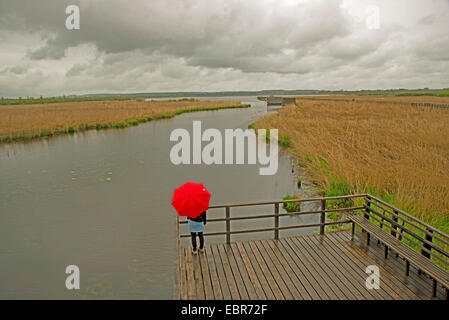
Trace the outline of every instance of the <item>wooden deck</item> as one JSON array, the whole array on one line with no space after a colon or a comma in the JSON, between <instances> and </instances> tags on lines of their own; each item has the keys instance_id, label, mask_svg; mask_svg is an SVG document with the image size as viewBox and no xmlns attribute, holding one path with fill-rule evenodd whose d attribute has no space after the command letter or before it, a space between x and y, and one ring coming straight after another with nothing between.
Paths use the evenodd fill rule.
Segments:
<instances>
[{"instance_id":1,"label":"wooden deck","mask_svg":"<svg viewBox=\"0 0 449 320\"><path fill-rule=\"evenodd\" d=\"M179 247L179 276L175 285L175 295L182 299L221 299L230 300L247 299L328 300L372 300L431 299L432 280L412 267L409 276L405 276L405 262L391 253L387 260L384 256L383 245L379 244L373 239L370 246L366 246L361 233L356 233L354 241L350 241L350 234L346 232L329 233L276 239L206 245L206 253L191 256L190 247ZM364 272L368 265L377 265L380 270L380 290L368 290L364 284L368 275ZM441 299L445 296L443 289L438 286L436 299Z\"/></svg>"}]
</instances>

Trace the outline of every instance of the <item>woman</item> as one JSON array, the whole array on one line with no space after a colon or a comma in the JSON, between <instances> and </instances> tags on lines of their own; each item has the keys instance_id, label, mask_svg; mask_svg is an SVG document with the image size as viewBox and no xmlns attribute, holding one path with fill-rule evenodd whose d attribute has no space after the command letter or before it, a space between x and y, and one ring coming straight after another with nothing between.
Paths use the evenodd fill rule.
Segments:
<instances>
[{"instance_id":1,"label":"woman","mask_svg":"<svg viewBox=\"0 0 449 320\"><path fill-rule=\"evenodd\" d=\"M195 254L197 253L197 247L196 236L198 235L200 242L199 250L202 254L204 251L204 238L203 234L204 230L204 227L206 223L206 211L203 211L198 217L194 218L192 218L188 217L188 230L191 234L192 242L192 253Z\"/></svg>"}]
</instances>

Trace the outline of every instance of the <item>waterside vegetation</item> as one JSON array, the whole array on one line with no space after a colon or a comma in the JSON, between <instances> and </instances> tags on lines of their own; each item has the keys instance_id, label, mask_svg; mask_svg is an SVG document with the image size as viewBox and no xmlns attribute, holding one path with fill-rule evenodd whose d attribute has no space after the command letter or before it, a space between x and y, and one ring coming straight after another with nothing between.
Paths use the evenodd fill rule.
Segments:
<instances>
[{"instance_id":1,"label":"waterside vegetation","mask_svg":"<svg viewBox=\"0 0 449 320\"><path fill-rule=\"evenodd\" d=\"M99 130L113 128L119 129L138 125L145 122L162 119L168 119L185 112L208 111L235 108L247 108L251 105L230 101L199 101L190 99L149 101L139 100L120 99L114 100L56 103L25 105L0 106L0 143L54 136L93 129Z\"/></svg>"}]
</instances>

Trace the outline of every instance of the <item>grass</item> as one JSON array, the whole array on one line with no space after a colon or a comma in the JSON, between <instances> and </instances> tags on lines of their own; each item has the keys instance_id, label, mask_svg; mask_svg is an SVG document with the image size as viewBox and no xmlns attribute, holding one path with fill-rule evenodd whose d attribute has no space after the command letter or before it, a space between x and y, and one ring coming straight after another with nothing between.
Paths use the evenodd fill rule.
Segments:
<instances>
[{"instance_id":1,"label":"grass","mask_svg":"<svg viewBox=\"0 0 449 320\"><path fill-rule=\"evenodd\" d=\"M159 119L168 119L180 114L188 112L207 111L235 108L246 108L250 105L226 101L191 101L191 99L182 99L178 101L161 101L127 100L93 101L70 103L63 103L28 105L6 106L0 107L0 142L8 142L60 135L93 129L100 130L112 128L120 129Z\"/></svg>"},{"instance_id":2,"label":"grass","mask_svg":"<svg viewBox=\"0 0 449 320\"><path fill-rule=\"evenodd\" d=\"M410 106L389 102L392 100L403 101L416 101L414 97L388 97L388 101L383 102L381 97L375 102L356 103L336 97L325 97L329 100L299 99L299 107L287 106L276 114L268 115L256 123L259 128L278 128L281 134L291 137L291 152L297 156L311 179L324 194L328 196L368 192L410 213L447 233L449 232L449 139L449 110ZM448 100L444 98L430 97L432 103ZM343 203L330 203L329 206L340 207ZM370 101L377 98L369 97Z\"/></svg>"},{"instance_id":3,"label":"grass","mask_svg":"<svg viewBox=\"0 0 449 320\"><path fill-rule=\"evenodd\" d=\"M293 202L289 203L285 203L283 204L283 208L288 212L298 212L300 208L300 202ZM283 200L292 200L297 199L297 197L289 195L288 195L284 197L283 196Z\"/></svg>"},{"instance_id":4,"label":"grass","mask_svg":"<svg viewBox=\"0 0 449 320\"><path fill-rule=\"evenodd\" d=\"M411 92L397 93L396 96L430 96L445 97L449 97L449 91L442 91L440 92L431 91L427 92Z\"/></svg>"},{"instance_id":5,"label":"grass","mask_svg":"<svg viewBox=\"0 0 449 320\"><path fill-rule=\"evenodd\" d=\"M289 148L291 145L291 140L289 136L283 135L279 135L278 140L279 147L280 146L284 148ZM257 129L257 124L255 123L251 123L248 125L248 129L254 130L256 134L258 133ZM266 137L266 143L270 143L270 131L267 130L265 135Z\"/></svg>"},{"instance_id":6,"label":"grass","mask_svg":"<svg viewBox=\"0 0 449 320\"><path fill-rule=\"evenodd\" d=\"M291 140L289 136L285 135L280 135L278 139L279 143L280 146L285 148L289 148L291 145Z\"/></svg>"}]
</instances>

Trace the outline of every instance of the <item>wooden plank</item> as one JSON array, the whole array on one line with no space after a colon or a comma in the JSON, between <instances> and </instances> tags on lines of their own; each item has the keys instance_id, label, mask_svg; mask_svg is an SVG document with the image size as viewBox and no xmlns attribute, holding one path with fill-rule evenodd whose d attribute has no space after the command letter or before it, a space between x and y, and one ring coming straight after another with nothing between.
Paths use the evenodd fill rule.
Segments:
<instances>
[{"instance_id":1,"label":"wooden plank","mask_svg":"<svg viewBox=\"0 0 449 320\"><path fill-rule=\"evenodd\" d=\"M310 253L317 262L322 266L324 271L332 278L334 282L345 294L347 298L353 300L353 299L364 300L366 299L354 286L345 273L343 268L332 258L329 258L327 248L323 246L316 246L312 239L316 239L318 236L307 236L299 238L299 241L304 248L308 249Z\"/></svg>"},{"instance_id":2,"label":"wooden plank","mask_svg":"<svg viewBox=\"0 0 449 320\"><path fill-rule=\"evenodd\" d=\"M319 269L317 265L310 262L307 258L307 252L302 252L297 246L293 238L285 238L286 241L291 247L295 253L303 263L310 273L312 273L314 277L322 288L325 290L326 294L329 298L333 300L337 300L341 299L334 291L328 283L326 276L323 271ZM333 283L332 284L334 287Z\"/></svg>"},{"instance_id":3,"label":"wooden plank","mask_svg":"<svg viewBox=\"0 0 449 320\"><path fill-rule=\"evenodd\" d=\"M413 291L417 295L422 298L429 298L428 294L430 286L432 285L430 279L422 274L419 275L416 268L410 268L410 272L408 276L405 274L406 264L404 259L393 255L390 259L384 259L383 255L378 247L373 245L366 246L359 233L356 233L354 239L354 244L361 248L364 252L372 257L377 263L381 265L389 272L393 274ZM439 285L437 294L440 298L444 296L444 289ZM345 239L349 240L346 234L342 233Z\"/></svg>"},{"instance_id":4,"label":"wooden plank","mask_svg":"<svg viewBox=\"0 0 449 320\"><path fill-rule=\"evenodd\" d=\"M228 247L222 244L212 246L203 254L192 256L190 248L179 248L179 270L178 287L180 299L314 299L352 299L409 299L430 298L431 284L425 275L418 275L414 268L409 277L405 277L405 266L402 260L391 255L389 259L384 259L380 245L365 246L360 241L360 234L356 232L354 241L350 241L350 236L346 231L337 233L327 233L323 236L311 235L273 240L261 240L244 243L233 243ZM366 275L365 268L369 264L377 265L381 273L381 290L366 290L365 285ZM438 285L438 299L445 295L442 287ZM428 297L422 295L427 291Z\"/></svg>"},{"instance_id":5,"label":"wooden plank","mask_svg":"<svg viewBox=\"0 0 449 320\"><path fill-rule=\"evenodd\" d=\"M378 266L381 274L381 287L386 291L395 299L419 299L415 294L400 281L393 276L388 272L381 266L376 264L374 260L357 247L347 245L349 246L344 247L355 256L360 262L364 263L365 267L369 265L374 265ZM338 242L338 235L336 234L328 238ZM341 246L341 242L339 245Z\"/></svg>"},{"instance_id":6,"label":"wooden plank","mask_svg":"<svg viewBox=\"0 0 449 320\"><path fill-rule=\"evenodd\" d=\"M193 265L194 277L195 281L196 293L196 299L203 300L205 299L204 284L202 276L202 273L198 254L197 254L193 256L192 255Z\"/></svg>"},{"instance_id":7,"label":"wooden plank","mask_svg":"<svg viewBox=\"0 0 449 320\"><path fill-rule=\"evenodd\" d=\"M217 272L216 267L211 248L208 246L205 251L206 258L208 265L211 281L212 288L215 300L221 300L224 298L223 297L219 280Z\"/></svg>"},{"instance_id":8,"label":"wooden plank","mask_svg":"<svg viewBox=\"0 0 449 320\"><path fill-rule=\"evenodd\" d=\"M335 284L331 276L326 272L325 268L321 265L312 257L311 252L307 248L303 247L299 241L299 237L291 238L292 242L303 255L303 256L314 269L316 273L329 287L335 295L337 300L343 300L348 298L345 293L339 286Z\"/></svg>"},{"instance_id":9,"label":"wooden plank","mask_svg":"<svg viewBox=\"0 0 449 320\"><path fill-rule=\"evenodd\" d=\"M224 250L223 244L218 244L217 248L219 252L223 267L227 283L231 294L231 298L234 300L239 300L240 298L239 292L232 272L231 269L225 249Z\"/></svg>"},{"instance_id":10,"label":"wooden plank","mask_svg":"<svg viewBox=\"0 0 449 320\"><path fill-rule=\"evenodd\" d=\"M412 263L422 264L422 267L430 267L429 272L431 273L435 272L443 277L443 284L445 280L447 285L449 286L449 273L435 264L430 264L429 261L425 260L422 255L416 255L416 250L414 250L403 242L399 241L386 232L381 232L382 230L376 225L358 215L354 215L349 218L364 229L369 230L375 234L379 240L385 243L390 247L394 247L396 251L400 250L401 255L403 256ZM416 247L421 248L421 254L425 252L425 257L428 258L426 255L431 256L449 266L449 264L446 259L441 257L437 254L428 250L425 245L421 245L421 242L426 242L426 240L409 229L399 225L399 227L405 232L401 236L408 239L407 240L413 243ZM391 219L383 215L379 212L370 208L368 214L374 221L379 221L380 218L392 221ZM449 254L439 247L430 242L426 244L436 251L443 254L447 257ZM405 234L409 235L406 237Z\"/></svg>"},{"instance_id":11,"label":"wooden plank","mask_svg":"<svg viewBox=\"0 0 449 320\"><path fill-rule=\"evenodd\" d=\"M373 264L377 265L380 271L384 273L384 277L383 278L389 287L393 290L404 299L413 300L420 299L410 288L401 281L393 274L389 272L381 265L376 263L376 261L370 256L366 255L366 260ZM354 251L359 254L367 254L362 250L356 246L350 240L348 248ZM336 238L345 239L340 237L337 233L335 236ZM401 273L405 272L401 269Z\"/></svg>"},{"instance_id":12,"label":"wooden plank","mask_svg":"<svg viewBox=\"0 0 449 320\"><path fill-rule=\"evenodd\" d=\"M276 300L281 300L285 299L273 276L271 272L267 266L256 246L252 240L251 242L245 243L246 248L252 250L252 254L253 254L263 273L273 293Z\"/></svg>"},{"instance_id":13,"label":"wooden plank","mask_svg":"<svg viewBox=\"0 0 449 320\"><path fill-rule=\"evenodd\" d=\"M232 298L231 294L224 271L223 265L220 257L220 253L217 246L213 245L214 246L210 246L210 252L211 252L214 259L221 290L222 294L224 300L231 300Z\"/></svg>"},{"instance_id":14,"label":"wooden plank","mask_svg":"<svg viewBox=\"0 0 449 320\"><path fill-rule=\"evenodd\" d=\"M183 300L188 300L187 287L188 289L187 282L186 259L186 249L184 248L180 248L180 299Z\"/></svg>"},{"instance_id":15,"label":"wooden plank","mask_svg":"<svg viewBox=\"0 0 449 320\"><path fill-rule=\"evenodd\" d=\"M340 271L345 279L347 279L346 285L352 290L358 291L362 298L360 299L367 299L371 300L380 298L380 296L372 295L364 287L362 288L360 284L362 284L365 282L365 278L359 276L352 268L352 264L348 261L343 260L340 256L333 251L327 244L322 241L322 238L327 237L327 235L323 237L318 237L312 236L307 240L310 240L312 245L321 251L324 256Z\"/></svg>"},{"instance_id":16,"label":"wooden plank","mask_svg":"<svg viewBox=\"0 0 449 320\"><path fill-rule=\"evenodd\" d=\"M229 262L230 267L236 283L240 298L240 299L244 300L248 300L249 296L243 280L242 275L234 257L234 255L230 245L223 245L223 249L224 249Z\"/></svg>"},{"instance_id":17,"label":"wooden plank","mask_svg":"<svg viewBox=\"0 0 449 320\"><path fill-rule=\"evenodd\" d=\"M288 286L284 281L284 273L279 271L278 266L271 260L271 255L262 244L261 241L255 241L254 244L259 251L262 258L264 260L267 267L269 269L275 280L277 285L281 291L284 299L289 300L293 300L294 298Z\"/></svg>"},{"instance_id":18,"label":"wooden plank","mask_svg":"<svg viewBox=\"0 0 449 320\"><path fill-rule=\"evenodd\" d=\"M248 276L254 286L254 289L257 295L257 298L261 300L265 300L267 299L267 295L265 293L261 283L258 277L257 276L255 269L254 269L244 248L241 244L236 244L235 243L231 244L232 248L237 250L241 257L245 267L248 273Z\"/></svg>"},{"instance_id":19,"label":"wooden plank","mask_svg":"<svg viewBox=\"0 0 449 320\"><path fill-rule=\"evenodd\" d=\"M333 234L328 234L328 237L323 238L323 242L327 244L336 254L340 255L343 261L351 262L350 264L356 275L357 275L361 278L360 288L364 288L365 291L371 293L376 299L381 300L390 300L394 299L385 289L382 285L379 290L368 290L365 285L365 281L368 276L365 272L367 264L360 262L360 260L355 258L347 249L346 246L349 244L340 242L336 243L332 240Z\"/></svg>"},{"instance_id":20,"label":"wooden plank","mask_svg":"<svg viewBox=\"0 0 449 320\"><path fill-rule=\"evenodd\" d=\"M289 274L297 289L300 294L302 299L307 300L316 299L316 300L320 299L318 295L310 284L294 263L291 258L279 242L269 241L265 241L271 248L274 253L278 258L280 262L286 267L286 270ZM288 267L289 271L287 271Z\"/></svg>"},{"instance_id":21,"label":"wooden plank","mask_svg":"<svg viewBox=\"0 0 449 320\"><path fill-rule=\"evenodd\" d=\"M181 268L181 253L179 245L179 223L178 214L174 219L174 248L175 256L174 260L175 268L174 280L173 295L173 299L176 300L180 300L181 298L181 287L180 289L181 281L181 274L180 276Z\"/></svg>"},{"instance_id":22,"label":"wooden plank","mask_svg":"<svg viewBox=\"0 0 449 320\"><path fill-rule=\"evenodd\" d=\"M388 287L393 291L401 298L398 299L404 299L408 300L412 299L413 300L420 298L412 292L409 288L393 275L388 272L382 265L376 264L376 261L369 256L367 254L364 261L367 263L378 266L381 273L381 281ZM365 254L361 249L356 246L352 245L353 246L348 246L348 249L354 251L356 255L360 256Z\"/></svg>"},{"instance_id":23,"label":"wooden plank","mask_svg":"<svg viewBox=\"0 0 449 320\"><path fill-rule=\"evenodd\" d=\"M367 266L375 264L371 261L369 261L369 257L361 252L358 253L353 251L349 245L349 243L344 243L333 235L328 238L328 239L336 248L346 255L347 259L350 259L359 266L361 272L363 272L365 279L369 276L365 272ZM381 273L381 285L379 290L370 290L373 292L378 292L383 295L386 299L390 300L392 299L396 300L400 300L401 298L395 291L390 288L388 279L383 279L383 273L382 269L379 269Z\"/></svg>"},{"instance_id":24,"label":"wooden plank","mask_svg":"<svg viewBox=\"0 0 449 320\"><path fill-rule=\"evenodd\" d=\"M209 268L206 254L200 253L199 258L202 275L204 289L205 297L206 300L212 300L214 299L214 295L212 287L211 276L209 270Z\"/></svg>"},{"instance_id":25,"label":"wooden plank","mask_svg":"<svg viewBox=\"0 0 449 320\"><path fill-rule=\"evenodd\" d=\"M312 273L310 273L296 253L294 252L286 238L279 240L279 244L284 247L286 253L290 256L292 260L297 266L296 270L298 270L303 276L299 278L306 283L310 283L311 289L307 286L309 290L309 294L315 299L318 294L318 299L322 299L324 300L329 299L329 296L327 295L325 290L321 287L319 283L315 278Z\"/></svg>"},{"instance_id":26,"label":"wooden plank","mask_svg":"<svg viewBox=\"0 0 449 320\"><path fill-rule=\"evenodd\" d=\"M186 260L187 280L188 289L187 291L189 300L196 299L196 291L194 274L193 267L192 255L191 250L186 249Z\"/></svg>"},{"instance_id":27,"label":"wooden plank","mask_svg":"<svg viewBox=\"0 0 449 320\"><path fill-rule=\"evenodd\" d=\"M277 252L273 250L270 244L274 243L276 240L263 240L258 243L264 246L269 258L270 256L273 263L277 268L281 278L284 279L287 286L292 295L292 299L297 300L301 300L304 298L300 292L297 287L299 286L305 295L306 293L301 284L297 279L296 276L286 260Z\"/></svg>"},{"instance_id":28,"label":"wooden plank","mask_svg":"<svg viewBox=\"0 0 449 320\"><path fill-rule=\"evenodd\" d=\"M425 299L429 299L429 290L432 284L429 277L423 274L418 274L418 269L410 265L410 271L408 277L405 272L406 268L406 261L402 258L394 255L388 259L384 259L383 254L382 256L378 246L365 246L360 243L360 236L356 235L355 240L355 245L372 257L378 263L384 267L388 271L393 274L416 294L420 297ZM440 297L444 296L444 291L442 287L439 287L437 293Z\"/></svg>"},{"instance_id":29,"label":"wooden plank","mask_svg":"<svg viewBox=\"0 0 449 320\"><path fill-rule=\"evenodd\" d=\"M229 247L231 251L230 254L232 254L237 268L240 275L246 290L247 294L247 298L241 298L244 299L257 300L258 296L255 289L244 262L237 248L234 243L231 243L230 247Z\"/></svg>"},{"instance_id":30,"label":"wooden plank","mask_svg":"<svg viewBox=\"0 0 449 320\"><path fill-rule=\"evenodd\" d=\"M311 256L323 270L331 279L334 283L343 293L347 299L354 300L362 300L363 296L353 287L345 277L343 272L332 262L327 258L324 252L317 247L310 245L311 238L315 238L317 236L308 236L306 237L297 237L296 239L303 248L308 251Z\"/></svg>"},{"instance_id":31,"label":"wooden plank","mask_svg":"<svg viewBox=\"0 0 449 320\"><path fill-rule=\"evenodd\" d=\"M449 287L449 272L448 272L435 264L410 247L379 228L379 227L360 216L355 215L350 217L352 220L364 229L370 232L392 249L406 259L423 271L430 275L444 285Z\"/></svg>"},{"instance_id":32,"label":"wooden plank","mask_svg":"<svg viewBox=\"0 0 449 320\"><path fill-rule=\"evenodd\" d=\"M246 254L250 263L256 274L258 279L262 286L264 292L268 300L275 300L275 295L271 289L270 285L268 283L262 270L257 262L257 261L251 249L246 243L237 243L237 246L242 254L243 250Z\"/></svg>"}]
</instances>

